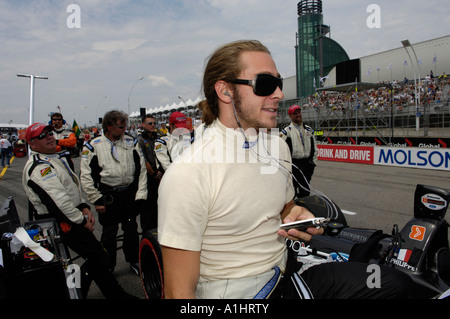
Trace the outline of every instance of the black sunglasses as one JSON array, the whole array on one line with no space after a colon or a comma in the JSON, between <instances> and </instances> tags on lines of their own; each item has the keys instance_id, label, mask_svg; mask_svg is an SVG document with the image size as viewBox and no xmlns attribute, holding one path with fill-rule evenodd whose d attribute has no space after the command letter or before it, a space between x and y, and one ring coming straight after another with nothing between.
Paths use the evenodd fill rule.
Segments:
<instances>
[{"instance_id":1,"label":"black sunglasses","mask_svg":"<svg viewBox=\"0 0 450 319\"><path fill-rule=\"evenodd\" d=\"M49 131L47 132L43 132L39 135L36 137L34 138L38 138L36 139L41 140L47 137L48 136L53 136L54 134L54 132L53 131Z\"/></svg>"},{"instance_id":2,"label":"black sunglasses","mask_svg":"<svg viewBox=\"0 0 450 319\"><path fill-rule=\"evenodd\" d=\"M252 80L235 79L231 81L232 83L252 86L254 94L258 96L268 96L274 93L278 86L282 91L283 87L283 79L273 76L269 74L259 74Z\"/></svg>"},{"instance_id":3,"label":"black sunglasses","mask_svg":"<svg viewBox=\"0 0 450 319\"><path fill-rule=\"evenodd\" d=\"M146 122L146 124L150 125L154 125L157 123L155 122Z\"/></svg>"}]
</instances>

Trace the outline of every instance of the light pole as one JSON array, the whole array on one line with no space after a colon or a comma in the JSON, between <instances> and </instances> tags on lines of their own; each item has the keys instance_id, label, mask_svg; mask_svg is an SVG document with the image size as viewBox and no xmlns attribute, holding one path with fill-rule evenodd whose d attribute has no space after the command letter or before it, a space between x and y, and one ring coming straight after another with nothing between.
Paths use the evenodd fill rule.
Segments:
<instances>
[{"instance_id":1,"label":"light pole","mask_svg":"<svg viewBox=\"0 0 450 319\"><path fill-rule=\"evenodd\" d=\"M420 73L419 75L419 79L416 78L416 70L410 54L407 48L411 48L412 51L415 57L416 65L418 68L417 61L418 61L417 56L412 45L409 40L403 40L401 42L404 48L408 55L411 62L414 74L415 97L416 113L416 131L419 131L420 125L420 115L419 111L420 97L420 90L417 86L417 82L420 82Z\"/></svg>"},{"instance_id":2,"label":"light pole","mask_svg":"<svg viewBox=\"0 0 450 319\"><path fill-rule=\"evenodd\" d=\"M184 103L186 108L189 106L187 104L181 96L178 96L179 99Z\"/></svg>"},{"instance_id":3,"label":"light pole","mask_svg":"<svg viewBox=\"0 0 450 319\"><path fill-rule=\"evenodd\" d=\"M130 109L130 99L133 88L137 85L137 83L143 79L143 76L141 76L133 85L130 90L128 98L128 125L129 127L131 123L130 114L131 116Z\"/></svg>"},{"instance_id":4,"label":"light pole","mask_svg":"<svg viewBox=\"0 0 450 319\"><path fill-rule=\"evenodd\" d=\"M25 77L30 78L30 100L29 119L29 125L33 124L34 120L34 89L35 79L46 79L47 81L48 77L46 76L41 76L22 74L17 74L18 77Z\"/></svg>"}]
</instances>

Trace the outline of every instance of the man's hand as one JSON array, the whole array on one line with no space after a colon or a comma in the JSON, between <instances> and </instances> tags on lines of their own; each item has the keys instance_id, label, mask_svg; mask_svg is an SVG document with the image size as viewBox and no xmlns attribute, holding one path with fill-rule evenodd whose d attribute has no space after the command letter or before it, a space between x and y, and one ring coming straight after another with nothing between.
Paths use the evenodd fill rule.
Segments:
<instances>
[{"instance_id":1,"label":"man's hand","mask_svg":"<svg viewBox=\"0 0 450 319\"><path fill-rule=\"evenodd\" d=\"M323 228L318 229L314 227L309 227L306 231L302 231L295 229L289 229L288 231L279 229L277 233L281 236L294 240L311 241L312 235L321 234L323 233ZM287 205L287 208L291 209L283 220L283 223L288 223L300 220L310 219L315 217L310 211L303 207L295 205Z\"/></svg>"},{"instance_id":2,"label":"man's hand","mask_svg":"<svg viewBox=\"0 0 450 319\"><path fill-rule=\"evenodd\" d=\"M102 214L106 212L106 207L103 205L95 205L95 210L96 208L97 213Z\"/></svg>"},{"instance_id":3,"label":"man's hand","mask_svg":"<svg viewBox=\"0 0 450 319\"><path fill-rule=\"evenodd\" d=\"M95 222L95 218L91 212L90 209L86 208L84 208L82 212L83 212L83 214L86 219L86 224L83 226L92 232L94 229Z\"/></svg>"}]
</instances>

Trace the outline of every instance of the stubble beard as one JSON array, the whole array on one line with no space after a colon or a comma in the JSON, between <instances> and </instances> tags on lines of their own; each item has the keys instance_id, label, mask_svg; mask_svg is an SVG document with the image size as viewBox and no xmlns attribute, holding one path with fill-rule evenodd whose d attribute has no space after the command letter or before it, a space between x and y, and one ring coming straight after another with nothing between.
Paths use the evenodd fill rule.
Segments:
<instances>
[{"instance_id":1,"label":"stubble beard","mask_svg":"<svg viewBox=\"0 0 450 319\"><path fill-rule=\"evenodd\" d=\"M238 119L244 129L245 130L249 128L254 128L258 133L259 129L265 128L270 129L276 127L276 119L274 123L269 123L269 120L263 122L254 116L254 114L251 114L251 108L247 107L242 107L242 100L240 95L239 95L236 90L235 108ZM276 114L273 115L276 117Z\"/></svg>"}]
</instances>

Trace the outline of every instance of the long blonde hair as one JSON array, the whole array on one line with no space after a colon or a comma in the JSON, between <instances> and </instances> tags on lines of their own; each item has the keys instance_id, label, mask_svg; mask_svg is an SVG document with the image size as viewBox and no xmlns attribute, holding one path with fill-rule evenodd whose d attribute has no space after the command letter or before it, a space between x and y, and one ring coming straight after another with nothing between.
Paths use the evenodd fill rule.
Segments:
<instances>
[{"instance_id":1,"label":"long blonde hair","mask_svg":"<svg viewBox=\"0 0 450 319\"><path fill-rule=\"evenodd\" d=\"M257 40L240 40L226 44L217 49L210 57L206 65L203 80L203 89L206 100L201 101L198 105L199 108L202 112L202 120L206 125L210 125L219 115L218 97L215 90L215 84L221 80L229 82L237 77L241 72L243 67L240 62L240 57L241 53L249 51L270 53L267 47Z\"/></svg>"}]
</instances>

